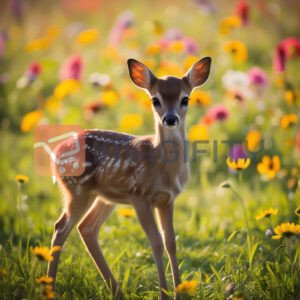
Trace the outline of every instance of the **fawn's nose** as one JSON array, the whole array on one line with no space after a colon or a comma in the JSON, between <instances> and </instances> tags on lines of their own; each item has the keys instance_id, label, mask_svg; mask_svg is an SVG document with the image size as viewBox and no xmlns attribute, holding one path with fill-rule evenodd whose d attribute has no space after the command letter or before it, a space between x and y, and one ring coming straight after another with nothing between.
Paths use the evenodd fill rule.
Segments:
<instances>
[{"instance_id":1,"label":"fawn's nose","mask_svg":"<svg viewBox=\"0 0 300 300\"><path fill-rule=\"evenodd\" d=\"M163 120L163 124L169 126L176 126L179 122L178 117L174 115L168 115L164 117Z\"/></svg>"}]
</instances>

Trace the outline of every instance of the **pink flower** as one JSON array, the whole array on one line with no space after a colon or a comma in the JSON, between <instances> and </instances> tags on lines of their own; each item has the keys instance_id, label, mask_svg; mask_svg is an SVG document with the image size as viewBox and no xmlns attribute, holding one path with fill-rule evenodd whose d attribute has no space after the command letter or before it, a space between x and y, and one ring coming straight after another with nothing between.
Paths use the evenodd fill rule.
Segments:
<instances>
[{"instance_id":1,"label":"pink flower","mask_svg":"<svg viewBox=\"0 0 300 300\"><path fill-rule=\"evenodd\" d=\"M83 61L80 55L73 55L66 60L61 67L59 76L61 81L62 80L71 79L80 80L81 75L83 67Z\"/></svg>"},{"instance_id":2,"label":"pink flower","mask_svg":"<svg viewBox=\"0 0 300 300\"><path fill-rule=\"evenodd\" d=\"M239 0L236 6L236 14L241 20L243 24L244 25L248 25L249 21L249 12L250 14L249 6L248 2L245 0Z\"/></svg>"},{"instance_id":3,"label":"pink flower","mask_svg":"<svg viewBox=\"0 0 300 300\"><path fill-rule=\"evenodd\" d=\"M268 84L268 80L266 75L263 69L262 69L258 67L253 67L248 71L249 83L252 85L257 86L264 87Z\"/></svg>"},{"instance_id":4,"label":"pink flower","mask_svg":"<svg viewBox=\"0 0 300 300\"><path fill-rule=\"evenodd\" d=\"M286 60L291 57L295 55L300 58L300 39L298 39L293 37L289 37L283 40L277 45L273 63L273 66L276 72L281 72L285 71L286 65Z\"/></svg>"},{"instance_id":5,"label":"pink flower","mask_svg":"<svg viewBox=\"0 0 300 300\"><path fill-rule=\"evenodd\" d=\"M207 112L204 118L206 120L210 120L211 122L216 121L223 121L227 119L229 115L229 110L223 105L221 103L210 108Z\"/></svg>"},{"instance_id":6,"label":"pink flower","mask_svg":"<svg viewBox=\"0 0 300 300\"><path fill-rule=\"evenodd\" d=\"M124 36L124 32L128 29L134 26L134 17L131 11L125 11L118 17L115 24L111 30L109 36L109 43L112 45L116 46L122 42Z\"/></svg>"},{"instance_id":7,"label":"pink flower","mask_svg":"<svg viewBox=\"0 0 300 300\"><path fill-rule=\"evenodd\" d=\"M197 54L198 48L196 41L193 38L189 37L184 37L182 40L185 46L185 51L190 54L194 54L195 56L196 52Z\"/></svg>"}]
</instances>

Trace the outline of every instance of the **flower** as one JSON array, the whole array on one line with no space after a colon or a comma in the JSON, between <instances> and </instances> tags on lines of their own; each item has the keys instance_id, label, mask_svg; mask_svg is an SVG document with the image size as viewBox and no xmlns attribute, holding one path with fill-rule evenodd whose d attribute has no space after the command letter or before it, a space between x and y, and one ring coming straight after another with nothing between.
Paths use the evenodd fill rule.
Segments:
<instances>
[{"instance_id":1,"label":"flower","mask_svg":"<svg viewBox=\"0 0 300 300\"><path fill-rule=\"evenodd\" d=\"M74 93L77 92L80 87L80 82L74 79L66 79L60 83L55 87L54 94L55 98L61 100Z\"/></svg>"},{"instance_id":2,"label":"flower","mask_svg":"<svg viewBox=\"0 0 300 300\"><path fill-rule=\"evenodd\" d=\"M48 48L49 48L51 41L49 38L50 37L43 37L41 38L35 39L31 41L26 44L25 49L27 52L42 51L47 49Z\"/></svg>"},{"instance_id":3,"label":"flower","mask_svg":"<svg viewBox=\"0 0 300 300\"><path fill-rule=\"evenodd\" d=\"M119 99L117 92L113 90L107 90L102 93L101 101L102 99L103 104L107 105L109 107L115 106L118 102L118 98Z\"/></svg>"},{"instance_id":4,"label":"flower","mask_svg":"<svg viewBox=\"0 0 300 300\"><path fill-rule=\"evenodd\" d=\"M43 276L41 277L36 279L37 284L38 283L45 284L49 284L53 282L53 278L48 276Z\"/></svg>"},{"instance_id":5,"label":"flower","mask_svg":"<svg viewBox=\"0 0 300 300\"><path fill-rule=\"evenodd\" d=\"M250 164L250 158L248 158L245 152L242 144L236 144L231 147L229 151L229 155L226 161L228 167L234 170L239 171L246 169Z\"/></svg>"},{"instance_id":6,"label":"flower","mask_svg":"<svg viewBox=\"0 0 300 300\"><path fill-rule=\"evenodd\" d=\"M197 290L198 284L197 280L193 280L189 281L184 281L177 286L175 290L177 293L182 294L187 294L192 296L195 295Z\"/></svg>"},{"instance_id":7,"label":"flower","mask_svg":"<svg viewBox=\"0 0 300 300\"><path fill-rule=\"evenodd\" d=\"M187 37L183 37L182 41L185 47L186 54L187 53L191 55L195 55L197 53L198 49L197 43L193 38L186 36Z\"/></svg>"},{"instance_id":8,"label":"flower","mask_svg":"<svg viewBox=\"0 0 300 300\"><path fill-rule=\"evenodd\" d=\"M246 136L247 148L249 151L253 152L259 149L258 148L258 147L261 140L261 133L257 130L252 130L248 132Z\"/></svg>"},{"instance_id":9,"label":"flower","mask_svg":"<svg viewBox=\"0 0 300 300\"><path fill-rule=\"evenodd\" d=\"M233 30L241 26L241 19L237 16L229 16L227 17L222 19L220 23L220 29L219 29L221 34L227 35Z\"/></svg>"},{"instance_id":10,"label":"flower","mask_svg":"<svg viewBox=\"0 0 300 300\"><path fill-rule=\"evenodd\" d=\"M78 34L76 38L76 42L79 44L84 45L95 43L98 39L99 37L99 32L97 29L93 28L89 29L87 29L82 31Z\"/></svg>"},{"instance_id":11,"label":"flower","mask_svg":"<svg viewBox=\"0 0 300 300\"><path fill-rule=\"evenodd\" d=\"M188 139L192 142L200 140L208 140L208 134L207 127L203 124L198 124L191 127L188 133Z\"/></svg>"},{"instance_id":12,"label":"flower","mask_svg":"<svg viewBox=\"0 0 300 300\"><path fill-rule=\"evenodd\" d=\"M283 223L275 227L274 231L276 235L272 236L272 239L277 240L285 237L287 238L300 235L300 225L295 225L294 223L290 223L286 222L288 223Z\"/></svg>"},{"instance_id":13,"label":"flower","mask_svg":"<svg viewBox=\"0 0 300 300\"><path fill-rule=\"evenodd\" d=\"M260 212L260 213L255 216L256 221L257 220L260 220L264 218L268 218L272 216L270 215L277 215L278 213L278 209L277 209L269 208L271 209L264 210Z\"/></svg>"},{"instance_id":14,"label":"flower","mask_svg":"<svg viewBox=\"0 0 300 300\"><path fill-rule=\"evenodd\" d=\"M34 62L30 64L26 72L25 71L25 76L29 77L31 80L35 80L42 71L42 68L40 63L38 62Z\"/></svg>"},{"instance_id":15,"label":"flower","mask_svg":"<svg viewBox=\"0 0 300 300\"><path fill-rule=\"evenodd\" d=\"M142 126L143 125L143 121L142 117L138 114L127 114L123 116L122 117L119 124L120 130L128 131L136 129Z\"/></svg>"},{"instance_id":16,"label":"flower","mask_svg":"<svg viewBox=\"0 0 300 300\"><path fill-rule=\"evenodd\" d=\"M135 213L133 208L122 208L118 210L118 213L120 216L128 218L136 216L135 215Z\"/></svg>"},{"instance_id":17,"label":"flower","mask_svg":"<svg viewBox=\"0 0 300 300\"><path fill-rule=\"evenodd\" d=\"M20 175L16 175L15 178L16 181L21 184L26 183L30 182L29 181L29 178L27 176L19 174Z\"/></svg>"},{"instance_id":18,"label":"flower","mask_svg":"<svg viewBox=\"0 0 300 300\"><path fill-rule=\"evenodd\" d=\"M98 87L109 87L111 84L111 79L109 75L108 74L92 73L89 77L89 81L93 86Z\"/></svg>"},{"instance_id":19,"label":"flower","mask_svg":"<svg viewBox=\"0 0 300 300\"><path fill-rule=\"evenodd\" d=\"M242 20L242 24L244 25L248 25L249 21L249 5L247 1L245 0L239 0L237 4L236 5L235 9L236 11L236 15Z\"/></svg>"},{"instance_id":20,"label":"flower","mask_svg":"<svg viewBox=\"0 0 300 300\"><path fill-rule=\"evenodd\" d=\"M249 88L250 82L250 80L248 74L244 72L240 71L229 70L223 75L222 80L224 88L232 94L233 94L240 99L244 99L244 98L249 96L250 92Z\"/></svg>"},{"instance_id":21,"label":"flower","mask_svg":"<svg viewBox=\"0 0 300 300\"><path fill-rule=\"evenodd\" d=\"M207 106L211 101L211 95L207 92L199 90L194 90L191 95L189 100L189 104L193 106L194 105L198 104L202 106Z\"/></svg>"},{"instance_id":22,"label":"flower","mask_svg":"<svg viewBox=\"0 0 300 300\"><path fill-rule=\"evenodd\" d=\"M290 127L298 122L298 118L297 114L293 113L294 114L288 114L281 117L280 122L280 126L282 129L286 129Z\"/></svg>"},{"instance_id":23,"label":"flower","mask_svg":"<svg viewBox=\"0 0 300 300\"><path fill-rule=\"evenodd\" d=\"M268 156L263 156L262 158L262 162L260 162L257 166L257 170L259 173L260 174L266 176L267 179L271 179L275 177L279 171L280 169L280 161L279 156L275 155L272 158Z\"/></svg>"},{"instance_id":24,"label":"flower","mask_svg":"<svg viewBox=\"0 0 300 300\"><path fill-rule=\"evenodd\" d=\"M169 46L169 50L174 53L182 53L184 51L185 47L184 43L182 41L178 41L174 40L176 41L172 41Z\"/></svg>"},{"instance_id":25,"label":"flower","mask_svg":"<svg viewBox=\"0 0 300 300\"><path fill-rule=\"evenodd\" d=\"M267 86L268 82L268 80L266 74L263 69L262 69L258 67L252 67L248 72L249 81L250 85L261 87L263 87Z\"/></svg>"},{"instance_id":26,"label":"flower","mask_svg":"<svg viewBox=\"0 0 300 300\"><path fill-rule=\"evenodd\" d=\"M185 59L183 63L184 67L185 72L186 71L189 70L190 67L200 59L196 56L192 55L188 55Z\"/></svg>"},{"instance_id":27,"label":"flower","mask_svg":"<svg viewBox=\"0 0 300 300\"><path fill-rule=\"evenodd\" d=\"M230 54L234 61L240 63L244 62L247 60L248 56L248 51L246 45L242 42L238 40L232 40L234 41L230 41L224 44L224 51Z\"/></svg>"},{"instance_id":28,"label":"flower","mask_svg":"<svg viewBox=\"0 0 300 300\"><path fill-rule=\"evenodd\" d=\"M228 166L229 167L234 170L239 171L246 169L250 164L250 158L244 159L245 158L240 158L236 160L232 159L233 158L228 157L226 161L226 162Z\"/></svg>"},{"instance_id":29,"label":"flower","mask_svg":"<svg viewBox=\"0 0 300 300\"><path fill-rule=\"evenodd\" d=\"M55 299L55 294L52 286L50 285L46 285L43 290L43 295L44 295L46 299Z\"/></svg>"},{"instance_id":30,"label":"flower","mask_svg":"<svg viewBox=\"0 0 300 300\"><path fill-rule=\"evenodd\" d=\"M223 121L227 119L229 115L229 110L223 104L219 104L214 106L209 109L204 117L204 122L206 122L208 124L215 121Z\"/></svg>"},{"instance_id":31,"label":"flower","mask_svg":"<svg viewBox=\"0 0 300 300\"><path fill-rule=\"evenodd\" d=\"M281 72L285 71L286 67L286 62L288 58L290 58L295 55L299 57L300 57L300 39L299 39L292 37L288 37L283 40L277 45L274 58L273 61L273 66L275 70L276 71L280 73Z\"/></svg>"},{"instance_id":32,"label":"flower","mask_svg":"<svg viewBox=\"0 0 300 300\"><path fill-rule=\"evenodd\" d=\"M36 110L26 114L23 118L21 122L20 128L22 132L26 133L32 130L39 122L43 116L43 112L40 110Z\"/></svg>"},{"instance_id":33,"label":"flower","mask_svg":"<svg viewBox=\"0 0 300 300\"><path fill-rule=\"evenodd\" d=\"M73 55L65 60L60 69L59 77L61 81L69 79L80 80L83 67L83 61L80 55Z\"/></svg>"},{"instance_id":34,"label":"flower","mask_svg":"<svg viewBox=\"0 0 300 300\"><path fill-rule=\"evenodd\" d=\"M295 211L295 214L298 216L300 216L300 206L298 206Z\"/></svg>"},{"instance_id":35,"label":"flower","mask_svg":"<svg viewBox=\"0 0 300 300\"><path fill-rule=\"evenodd\" d=\"M52 253L53 255L53 253L61 250L61 247L59 246L55 246L51 249L50 249L47 247L36 247L33 249L33 253L37 256L37 258L43 261L52 261L53 259Z\"/></svg>"},{"instance_id":36,"label":"flower","mask_svg":"<svg viewBox=\"0 0 300 300\"><path fill-rule=\"evenodd\" d=\"M284 99L287 103L287 104L291 105L296 104L299 102L300 98L300 90L289 89L284 92Z\"/></svg>"}]
</instances>

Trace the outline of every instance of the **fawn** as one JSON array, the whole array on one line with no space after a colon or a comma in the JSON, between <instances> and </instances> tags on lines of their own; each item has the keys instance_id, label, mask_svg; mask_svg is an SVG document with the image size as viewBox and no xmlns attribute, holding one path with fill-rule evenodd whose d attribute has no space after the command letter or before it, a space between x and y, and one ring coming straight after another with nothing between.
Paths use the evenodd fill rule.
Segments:
<instances>
[{"instance_id":1,"label":"fawn","mask_svg":"<svg viewBox=\"0 0 300 300\"><path fill-rule=\"evenodd\" d=\"M147 136L134 136L112 131L92 130L84 130L79 133L79 139L85 139L85 166L84 173L79 176L62 176L59 172L59 166L55 164L54 169L58 184L63 193L64 207L63 213L56 223L52 240L52 247L57 246L62 247L72 229L76 224L80 235L90 255L97 266L107 286L115 296L123 294L104 257L98 242L98 235L100 228L118 203L132 205L140 223L150 243L156 264L160 291L160 299L167 299L167 286L163 261L164 247L166 250L171 266L174 289L180 284L180 278L176 256L176 244L173 223L174 200L181 191L189 176L189 163L183 157L185 138L185 118L188 106L189 96L193 89L203 84L209 76L211 61L211 57L205 57L194 64L182 78L170 76L158 78L143 64L133 59L128 60L129 75L136 86L145 90L152 99L152 106L155 122L155 134ZM53 258L48 267L48 275L55 280L60 252L53 253ZM167 155L174 151L174 145L178 151L177 159L167 160ZM70 144L63 142L56 151L60 153L70 148ZM112 155L105 150L114 145L118 150L118 155ZM134 153L136 160L128 156L128 152ZM154 211L155 209L160 230L156 223Z\"/></svg>"}]
</instances>

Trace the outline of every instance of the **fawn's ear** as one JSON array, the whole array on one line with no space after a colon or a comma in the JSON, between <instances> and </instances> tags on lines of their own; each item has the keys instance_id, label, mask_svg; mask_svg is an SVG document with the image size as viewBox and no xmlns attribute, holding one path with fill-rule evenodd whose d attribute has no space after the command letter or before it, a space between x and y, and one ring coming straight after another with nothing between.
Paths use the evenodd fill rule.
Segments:
<instances>
[{"instance_id":1,"label":"fawn's ear","mask_svg":"<svg viewBox=\"0 0 300 300\"><path fill-rule=\"evenodd\" d=\"M208 78L210 71L211 62L211 58L209 57L205 57L193 64L193 66L189 69L185 75L184 74L183 80L187 81L187 82L191 89L192 90L197 87L203 84Z\"/></svg>"},{"instance_id":2,"label":"fawn's ear","mask_svg":"<svg viewBox=\"0 0 300 300\"><path fill-rule=\"evenodd\" d=\"M128 64L129 74L131 79L138 87L150 90L156 80L156 78L150 70L143 64L134 59L128 59L127 64Z\"/></svg>"}]
</instances>

